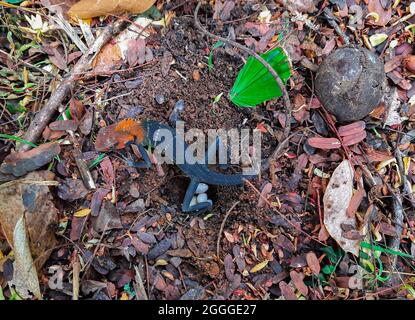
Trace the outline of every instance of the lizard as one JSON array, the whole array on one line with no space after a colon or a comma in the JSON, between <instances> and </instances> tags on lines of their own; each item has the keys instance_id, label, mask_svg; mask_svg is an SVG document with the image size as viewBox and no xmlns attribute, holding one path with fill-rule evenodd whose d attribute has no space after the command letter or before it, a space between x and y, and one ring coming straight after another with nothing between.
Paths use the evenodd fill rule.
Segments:
<instances>
[{"instance_id":1,"label":"lizard","mask_svg":"<svg viewBox=\"0 0 415 320\"><path fill-rule=\"evenodd\" d=\"M186 213L191 212L202 212L208 210L213 206L210 200L192 205L192 199L200 182L212 185L242 185L245 179L253 179L256 175L231 174L229 175L216 172L209 169L206 163L195 162L190 164L184 156L184 163L178 163L176 157L176 146L182 144L184 152L188 146L182 136L178 135L175 129L169 126L153 120L139 120L128 118L117 123L105 128L106 130L98 133L95 145L97 151L119 150L134 144L138 147L143 160L139 162L127 159L122 159L130 166L137 168L151 168L151 162L145 146L149 146L155 148L162 143L168 148L172 148L172 152L166 152L166 156L168 153L174 157L170 160L174 163L191 179L182 204L182 211ZM172 138L172 141L166 141L159 139L161 130L167 130Z\"/></svg>"}]
</instances>

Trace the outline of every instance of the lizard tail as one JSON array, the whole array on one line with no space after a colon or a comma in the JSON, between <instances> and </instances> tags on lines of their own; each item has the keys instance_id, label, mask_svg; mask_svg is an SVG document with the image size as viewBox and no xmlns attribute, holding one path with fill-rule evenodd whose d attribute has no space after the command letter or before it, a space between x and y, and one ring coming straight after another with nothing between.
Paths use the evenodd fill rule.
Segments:
<instances>
[{"instance_id":1,"label":"lizard tail","mask_svg":"<svg viewBox=\"0 0 415 320\"><path fill-rule=\"evenodd\" d=\"M208 184L217 185L240 185L244 184L244 180L249 180L254 178L258 176L253 175L233 174L224 174L208 170L203 170L203 175L199 175L201 182L204 182Z\"/></svg>"}]
</instances>

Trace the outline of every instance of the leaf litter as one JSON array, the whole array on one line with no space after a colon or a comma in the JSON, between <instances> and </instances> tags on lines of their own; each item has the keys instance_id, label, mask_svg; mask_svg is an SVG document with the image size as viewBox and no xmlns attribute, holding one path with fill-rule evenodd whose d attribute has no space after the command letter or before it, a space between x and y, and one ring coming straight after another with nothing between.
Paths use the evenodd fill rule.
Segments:
<instances>
[{"instance_id":1,"label":"leaf litter","mask_svg":"<svg viewBox=\"0 0 415 320\"><path fill-rule=\"evenodd\" d=\"M115 1L71 1L64 4L53 1L44 1L19 17L20 7L4 7L8 23L22 28L0 28L0 96L5 102L1 119L0 160L1 196L8 199L1 204L0 261L0 279L14 280L1 289L6 300L12 298L14 290L24 298L72 299L67 289L71 283L77 255L87 266L81 271L80 298L105 299L343 299L349 295L358 298L413 298L413 253L414 203L412 194L415 170L411 132L414 119L413 51L412 46L413 7L405 3L376 0L362 1L330 1L327 7L337 24L315 16L323 1L278 1L274 3L251 2L245 6L229 0L203 5L199 19L218 35L238 41L265 56L282 48L293 65L286 87L293 107L291 119L287 118L283 99L247 102L258 107L242 111L228 97L244 65L255 64L255 60L227 43L216 44L195 31L193 22L184 16L194 13L195 5L188 2L176 7L161 1L138 1L128 5ZM259 178L241 188L220 186L207 190L216 204L211 212L189 220L180 214L180 204L187 182L174 166L158 165L157 171L131 168L107 150L115 138L111 131L115 123L128 117L151 118L164 123L181 118L187 126L201 129L242 127L261 130L263 142L262 158L272 160ZM327 56L344 46L346 37L353 44L367 47L384 65L389 89L378 106L366 117L350 123L337 122L316 97L313 82L317 68ZM40 132L38 141L26 141L25 135L33 113L41 109L54 92L106 26L117 22L118 16L130 12L132 24L118 35L112 35L84 73L77 75L75 90L61 100L60 106ZM44 286L44 281L56 279L44 267L46 262L54 268L65 286ZM398 281L395 293L384 293L382 287L391 285L391 281ZM288 125L292 134L284 146L284 130ZM38 147L23 151L19 150L30 142ZM395 265L385 264L386 256L395 258ZM170 117L179 100L183 108ZM404 211L404 221L399 221L400 208ZM68 238L80 248L75 250Z\"/></svg>"}]
</instances>

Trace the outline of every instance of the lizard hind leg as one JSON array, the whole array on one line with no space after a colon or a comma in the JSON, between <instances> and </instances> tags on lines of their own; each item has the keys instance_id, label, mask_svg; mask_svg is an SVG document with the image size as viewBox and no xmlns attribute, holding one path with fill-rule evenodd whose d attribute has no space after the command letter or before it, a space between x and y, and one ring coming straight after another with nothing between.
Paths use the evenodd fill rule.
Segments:
<instances>
[{"instance_id":1,"label":"lizard hind leg","mask_svg":"<svg viewBox=\"0 0 415 320\"><path fill-rule=\"evenodd\" d=\"M192 200L195 194L195 192L200 182L200 181L196 179L192 179L187 189L182 205L182 211L185 212L193 212L200 213L204 212L212 207L212 203L210 200L203 202L194 204L193 205Z\"/></svg>"}]
</instances>

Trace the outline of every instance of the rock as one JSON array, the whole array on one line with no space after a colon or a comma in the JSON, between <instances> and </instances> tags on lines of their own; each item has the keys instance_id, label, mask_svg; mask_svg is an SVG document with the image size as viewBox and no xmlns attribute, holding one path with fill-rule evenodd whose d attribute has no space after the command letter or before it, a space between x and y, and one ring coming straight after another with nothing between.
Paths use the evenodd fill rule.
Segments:
<instances>
[{"instance_id":1,"label":"rock","mask_svg":"<svg viewBox=\"0 0 415 320\"><path fill-rule=\"evenodd\" d=\"M209 199L208 198L206 193L202 193L198 195L197 198L197 203L200 203L205 202Z\"/></svg>"},{"instance_id":2,"label":"rock","mask_svg":"<svg viewBox=\"0 0 415 320\"><path fill-rule=\"evenodd\" d=\"M359 120L366 116L378 106L381 101L386 82L386 76L384 70L384 65L379 61L378 57L366 49L353 47L344 47L335 51L326 58L321 64L317 72L315 82L316 93L323 105L336 116L337 120L342 122Z\"/></svg>"},{"instance_id":3,"label":"rock","mask_svg":"<svg viewBox=\"0 0 415 320\"><path fill-rule=\"evenodd\" d=\"M208 189L209 188L207 184L203 183L199 183L195 192L197 194L206 193Z\"/></svg>"}]
</instances>

